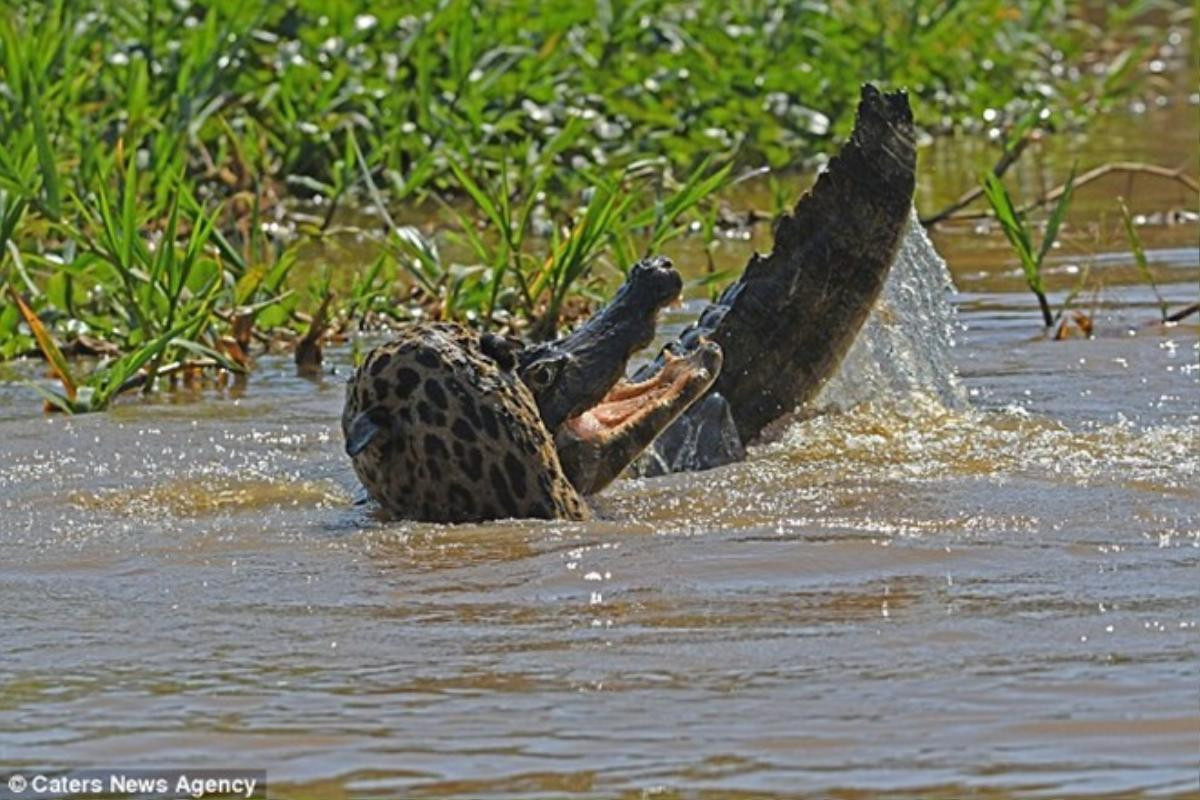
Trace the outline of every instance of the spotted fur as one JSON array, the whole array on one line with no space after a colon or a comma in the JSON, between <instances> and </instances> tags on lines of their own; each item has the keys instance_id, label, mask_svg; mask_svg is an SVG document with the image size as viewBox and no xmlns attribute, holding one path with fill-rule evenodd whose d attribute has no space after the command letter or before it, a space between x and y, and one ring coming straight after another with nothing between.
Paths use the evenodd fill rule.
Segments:
<instances>
[{"instance_id":1,"label":"spotted fur","mask_svg":"<svg viewBox=\"0 0 1200 800\"><path fill-rule=\"evenodd\" d=\"M371 351L347 384L342 426L349 443L356 418L367 415L374 435L352 458L354 470L370 495L394 516L428 521L465 522L519 517L587 519L587 506L563 473L553 439L543 424L533 396L514 371L515 361L493 342L484 342L474 331L449 323L420 323L407 328L398 338Z\"/></svg>"}]
</instances>

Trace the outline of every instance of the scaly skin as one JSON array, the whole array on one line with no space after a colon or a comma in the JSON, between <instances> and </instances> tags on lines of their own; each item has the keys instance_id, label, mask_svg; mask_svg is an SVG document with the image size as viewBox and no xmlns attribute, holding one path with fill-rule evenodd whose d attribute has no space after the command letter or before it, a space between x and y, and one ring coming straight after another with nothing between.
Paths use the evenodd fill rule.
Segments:
<instances>
[{"instance_id":1,"label":"scaly skin","mask_svg":"<svg viewBox=\"0 0 1200 800\"><path fill-rule=\"evenodd\" d=\"M648 473L719 465L743 457L742 444L752 442L768 424L812 399L840 365L880 293L908 222L915 182L915 151L911 112L904 92L883 94L870 85L863 86L853 134L810 190L777 225L771 254L753 256L740 279L726 289L666 351L686 353L707 339L721 345L725 364L705 401L694 404L656 443L653 461L644 471ZM736 431L736 438L718 432L722 402ZM637 374L643 378L661 367L662 357ZM699 443L695 430L708 430ZM684 453L679 447L708 448Z\"/></svg>"},{"instance_id":2,"label":"scaly skin","mask_svg":"<svg viewBox=\"0 0 1200 800\"><path fill-rule=\"evenodd\" d=\"M658 311L677 297L682 287L682 279L666 257L652 257L635 264L611 301L572 333L555 341L527 346L518 353L518 373L533 393L546 427L554 434L569 419L596 405L624 375L628 358L652 342Z\"/></svg>"}]
</instances>

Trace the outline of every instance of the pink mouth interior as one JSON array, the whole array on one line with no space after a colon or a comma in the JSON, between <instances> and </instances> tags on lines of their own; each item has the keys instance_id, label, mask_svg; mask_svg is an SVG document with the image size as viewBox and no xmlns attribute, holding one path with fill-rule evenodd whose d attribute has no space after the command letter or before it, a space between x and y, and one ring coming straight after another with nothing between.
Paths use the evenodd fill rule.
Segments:
<instances>
[{"instance_id":1,"label":"pink mouth interior","mask_svg":"<svg viewBox=\"0 0 1200 800\"><path fill-rule=\"evenodd\" d=\"M612 434L624 426L632 425L656 408L668 404L685 391L690 381L702 373L704 369L695 367L684 358L668 356L667 364L654 376L644 381L635 383L624 379L618 382L596 406L569 420L565 423L572 432L581 439L596 439L607 434Z\"/></svg>"}]
</instances>

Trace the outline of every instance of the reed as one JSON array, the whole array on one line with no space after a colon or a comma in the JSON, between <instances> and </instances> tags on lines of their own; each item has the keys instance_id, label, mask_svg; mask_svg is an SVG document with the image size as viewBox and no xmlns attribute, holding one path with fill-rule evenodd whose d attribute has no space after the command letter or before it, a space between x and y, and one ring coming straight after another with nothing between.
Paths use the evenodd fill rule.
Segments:
<instances>
[{"instance_id":1,"label":"reed","mask_svg":"<svg viewBox=\"0 0 1200 800\"><path fill-rule=\"evenodd\" d=\"M1159 290L1148 262L1144 247L1124 198L1118 198L1118 204L1120 209L1123 225L1138 272L1154 294L1159 307L1162 322L1166 323L1171 315L1168 303Z\"/></svg>"},{"instance_id":2,"label":"reed","mask_svg":"<svg viewBox=\"0 0 1200 800\"><path fill-rule=\"evenodd\" d=\"M1033 234L1026 215L1018 212L1001 178L997 177L994 172L985 172L981 178L984 194L991 207L1018 259L1030 291L1036 296L1045 327L1049 329L1055 325L1056 317L1047 298L1043 270L1045 259L1055 242L1072 199L1075 172L1073 168L1065 184L1065 190L1054 205L1047 222L1040 245L1035 248L1033 242Z\"/></svg>"},{"instance_id":3,"label":"reed","mask_svg":"<svg viewBox=\"0 0 1200 800\"><path fill-rule=\"evenodd\" d=\"M1134 85L1139 53L1055 3L1042 0L814 5L781 0L731 6L711 0L600 1L595 7L523 0L497 5L484 0L213 2L11 0L0 21L0 353L6 359L36 351L53 362L56 345L91 336L116 351L84 379L70 362L58 405L73 410L102 408L133 385L153 392L164 369L190 361L221 369L245 369L221 343L253 326L259 339L296 341L325 300L303 289L312 277L305 253L352 228L377 250L351 269L335 264L329 276L329 327L427 314L549 337L637 258L697 226L712 240L717 198L734 174L806 164L834 147L850 125L860 82L867 77L910 88L921 124L929 131L975 130L987 108L1003 123L1047 102L1082 120ZM435 211L437 233L404 222L413 208ZM1110 62L1113 69L1060 73L1085 59ZM374 212L378 226L344 221L365 208ZM1016 86L1018 95L1001 97L996 87Z\"/></svg>"}]
</instances>

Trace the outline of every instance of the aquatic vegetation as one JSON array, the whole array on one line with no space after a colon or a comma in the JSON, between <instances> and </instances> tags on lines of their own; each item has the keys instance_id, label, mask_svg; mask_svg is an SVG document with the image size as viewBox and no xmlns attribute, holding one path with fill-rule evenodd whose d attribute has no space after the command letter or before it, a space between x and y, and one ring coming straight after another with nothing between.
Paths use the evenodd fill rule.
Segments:
<instances>
[{"instance_id":1,"label":"aquatic vegetation","mask_svg":"<svg viewBox=\"0 0 1200 800\"><path fill-rule=\"evenodd\" d=\"M1045 327L1049 329L1059 325L1054 337L1066 338L1066 323L1074 324L1086 335L1091 336L1092 322L1091 316L1073 311L1069 320L1066 315L1087 281L1089 272L1085 269L1076 283L1068 292L1055 313L1047 297L1043 269L1045 258L1054 246L1077 187L1116 171L1141 172L1177 180L1189 189L1195 190L1194 181L1180 171L1137 163L1119 162L1095 168L1078 177L1073 167L1062 186L1044 194L1038 201L1019 206L1014 203L1004 183L995 170L982 174L980 193L988 202L994 215L1018 259L1028 287L1036 297ZM1123 228L1130 250L1131 258L1142 280L1154 294L1159 307L1162 322L1176 322L1197 312L1195 304L1173 314L1160 292L1132 217L1123 198L1118 198ZM1043 204L1051 202L1055 203L1046 219L1041 244L1035 249L1029 214Z\"/></svg>"},{"instance_id":2,"label":"aquatic vegetation","mask_svg":"<svg viewBox=\"0 0 1200 800\"><path fill-rule=\"evenodd\" d=\"M0 359L47 351L46 340L71 354L93 339L128 357L159 340L162 348L138 367L140 385L149 392L161 367L188 360L228 369L245 366L225 340L298 340L325 299L303 288L313 278L309 247L358 236L374 251L348 268L330 267L329 329L409 318L452 319L546 336L596 303L637 258L697 226L712 241L718 193L744 170L801 165L832 149L849 128L859 84L869 78L910 87L919 124L929 131L974 130L984 118L1003 121L1050 103L1066 118L1084 118L1134 85L1139 53L1058 3L813 4L774 0L731 8L712 2L599 3L595 8L521 1L496 7L478 0L405 3L303 0L255 6L225 0L201 5L136 0L121 5L13 0L0 26L0 282L14 288L41 323L43 340L8 294L0 310Z\"/></svg>"},{"instance_id":3,"label":"aquatic vegetation","mask_svg":"<svg viewBox=\"0 0 1200 800\"><path fill-rule=\"evenodd\" d=\"M1134 260L1140 275L1153 292L1158 303L1162 321L1166 322L1170 314L1169 305L1160 292L1149 265L1141 239L1124 198L1118 198L1122 221Z\"/></svg>"},{"instance_id":4,"label":"aquatic vegetation","mask_svg":"<svg viewBox=\"0 0 1200 800\"><path fill-rule=\"evenodd\" d=\"M121 356L102 360L84 381L76 380L46 325L10 284L9 294L40 350L63 385L64 392L42 391L55 407L72 412L104 409L118 393L137 387L149 393L163 364L182 364L187 355L201 359L192 363L238 371L244 366L224 355L217 340L216 303L231 297L236 277L223 263L218 250L207 248L216 220L196 207L192 212L181 211L181 204L195 205L182 182L167 202L165 223L160 220L156 207L139 205L139 173L132 161L127 166L119 194L100 183L87 201L71 196L83 226L60 224L54 228L65 243L60 254L29 254L31 263L50 272L42 292L29 292L48 308L65 313L70 332L102 341ZM21 266L27 287L37 288Z\"/></svg>"},{"instance_id":5,"label":"aquatic vegetation","mask_svg":"<svg viewBox=\"0 0 1200 800\"><path fill-rule=\"evenodd\" d=\"M1073 191L1075 171L1073 168L1065 184L1065 190L1058 199L1047 221L1040 245L1034 250L1033 237L1026 215L1016 209L1002 180L993 172L986 172L981 178L985 195L1003 229L1006 236L1018 258L1028 286L1037 299L1045 326L1050 329L1055 324L1056 318L1047 299L1043 270L1044 259L1055 243L1063 220L1070 205Z\"/></svg>"}]
</instances>

